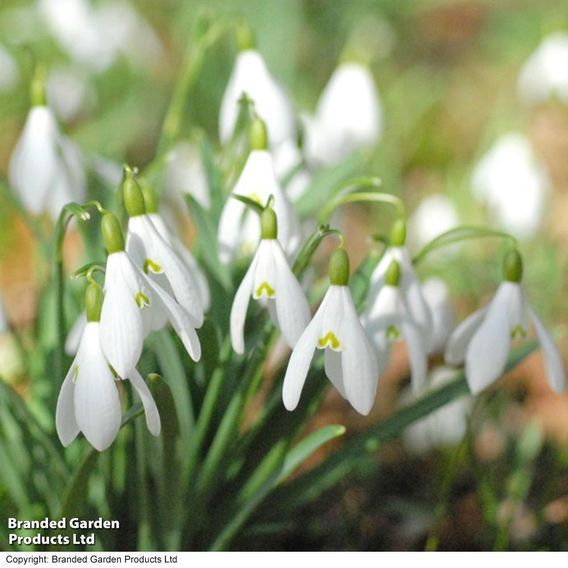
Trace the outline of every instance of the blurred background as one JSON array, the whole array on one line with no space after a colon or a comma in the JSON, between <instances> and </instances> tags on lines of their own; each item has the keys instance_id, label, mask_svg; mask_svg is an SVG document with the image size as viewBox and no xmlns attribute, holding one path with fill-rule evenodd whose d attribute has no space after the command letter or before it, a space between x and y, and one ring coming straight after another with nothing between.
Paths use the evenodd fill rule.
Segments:
<instances>
[{"instance_id":1,"label":"blurred background","mask_svg":"<svg viewBox=\"0 0 568 568\"><path fill-rule=\"evenodd\" d=\"M37 60L46 66L48 99L64 132L77 143L93 168L113 175L122 161L142 167L153 159L161 125L196 17L205 9L214 17L241 16L251 25L271 73L287 90L299 113L314 113L320 93L350 45L365 53L378 90L383 116L379 143L347 163L342 175L372 174L382 177L384 189L403 197L410 211L409 242L414 251L441 232L458 224L483 224L508 231L520 239L525 258L525 285L528 298L555 334L565 357L568 307L565 295L568 270L568 41L567 7L555 0L423 0L409 3L396 0L239 0L231 1L41 0L37 2L2 0L0 7L0 169L4 175L29 109L29 86ZM568 397L554 395L547 385L538 351L499 384L476 411L476 439L463 443L464 417L474 402L465 400L448 412L418 424L382 450L380 464L337 488L331 497L310 505L302 521L273 533L244 535L240 547L327 549L398 550L432 548L455 550L492 548L499 538L507 540L506 547L520 549L568 549ZM7 199L0 208L0 291L9 324L24 334L37 325L38 294L45 276L30 231ZM468 243L432 257L420 266L420 276L440 278L432 294L450 302L448 321L458 321L492 297L499 275L499 243L490 239ZM237 52L234 40L228 37L211 48L188 104L187 129L198 127L218 146L218 108ZM359 419L331 392L316 420L319 425L338 421L354 431L389 414L398 404L401 379L408 373L404 351L396 350L393 364L380 383L376 408L370 417ZM368 234L388 231L388 219L373 208L352 207L344 221L355 266L368 248ZM29 386L18 362L18 349L5 331L0 339L0 372L25 395ZM69 239L65 247L70 271L81 264L80 239ZM105 31L104 42L92 32L91 20L96 12ZM502 518L505 534L487 519ZM52 231L52 220L40 219L44 231ZM444 382L444 368L438 369L436 381Z\"/></svg>"}]
</instances>

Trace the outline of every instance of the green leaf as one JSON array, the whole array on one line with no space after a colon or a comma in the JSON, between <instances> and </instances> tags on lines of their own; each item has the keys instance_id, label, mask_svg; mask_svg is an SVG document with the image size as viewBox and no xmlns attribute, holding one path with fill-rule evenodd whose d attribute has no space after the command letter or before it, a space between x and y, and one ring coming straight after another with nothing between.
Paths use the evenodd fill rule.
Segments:
<instances>
[{"instance_id":1,"label":"green leaf","mask_svg":"<svg viewBox=\"0 0 568 568\"><path fill-rule=\"evenodd\" d=\"M228 197L235 199L239 201L252 210L258 214L261 215L264 209L263 205L256 201L248 197L236 194L232 194Z\"/></svg>"},{"instance_id":2,"label":"green leaf","mask_svg":"<svg viewBox=\"0 0 568 568\"><path fill-rule=\"evenodd\" d=\"M448 230L435 238L424 246L413 259L413 264L419 264L429 254L435 250L463 241L480 238L495 237L506 239L515 242L515 238L506 233L490 229L485 227L467 226L463 226Z\"/></svg>"}]
</instances>

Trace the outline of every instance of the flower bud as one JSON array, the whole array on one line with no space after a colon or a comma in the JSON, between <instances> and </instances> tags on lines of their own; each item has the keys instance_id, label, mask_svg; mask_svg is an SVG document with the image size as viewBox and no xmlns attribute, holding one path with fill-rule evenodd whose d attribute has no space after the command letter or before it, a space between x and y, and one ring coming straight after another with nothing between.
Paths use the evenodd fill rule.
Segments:
<instances>
[{"instance_id":1,"label":"flower bud","mask_svg":"<svg viewBox=\"0 0 568 568\"><path fill-rule=\"evenodd\" d=\"M252 123L250 129L250 144L251 150L266 150L268 147L268 139L266 125L263 120L257 117Z\"/></svg>"},{"instance_id":2,"label":"flower bud","mask_svg":"<svg viewBox=\"0 0 568 568\"><path fill-rule=\"evenodd\" d=\"M346 286L349 280L349 258L346 251L342 248L339 248L333 252L330 258L329 267L328 271L331 285Z\"/></svg>"},{"instance_id":3,"label":"flower bud","mask_svg":"<svg viewBox=\"0 0 568 568\"><path fill-rule=\"evenodd\" d=\"M507 252L503 260L503 276L504 280L516 283L518 283L522 280L523 270L523 264L521 255L517 249L513 249Z\"/></svg>"},{"instance_id":4,"label":"flower bud","mask_svg":"<svg viewBox=\"0 0 568 568\"><path fill-rule=\"evenodd\" d=\"M394 222L391 232L390 238L392 246L403 246L406 241L406 223L404 219L400 218Z\"/></svg>"},{"instance_id":5,"label":"flower bud","mask_svg":"<svg viewBox=\"0 0 568 568\"><path fill-rule=\"evenodd\" d=\"M266 207L263 211L260 216L261 230L261 238L264 240L268 239L271 240L277 238L278 228L277 217L274 211L271 207Z\"/></svg>"},{"instance_id":6,"label":"flower bud","mask_svg":"<svg viewBox=\"0 0 568 568\"><path fill-rule=\"evenodd\" d=\"M149 214L158 212L159 204L157 196L154 190L144 178L139 178L139 184L143 195L145 207L145 211Z\"/></svg>"},{"instance_id":7,"label":"flower bud","mask_svg":"<svg viewBox=\"0 0 568 568\"><path fill-rule=\"evenodd\" d=\"M93 281L88 284L86 289L85 298L86 313L88 322L96 322L100 321L102 307L104 296L103 291L100 285Z\"/></svg>"},{"instance_id":8,"label":"flower bud","mask_svg":"<svg viewBox=\"0 0 568 568\"><path fill-rule=\"evenodd\" d=\"M124 251L125 247L124 239L121 227L117 217L111 213L106 213L103 217L101 223L101 228L104 245L110 255L111 254Z\"/></svg>"},{"instance_id":9,"label":"flower bud","mask_svg":"<svg viewBox=\"0 0 568 568\"><path fill-rule=\"evenodd\" d=\"M137 182L134 180L132 172L130 169L126 169L126 178L124 181L122 186L124 202L127 212L130 217L134 217L146 214L146 209L144 196Z\"/></svg>"},{"instance_id":10,"label":"flower bud","mask_svg":"<svg viewBox=\"0 0 568 568\"><path fill-rule=\"evenodd\" d=\"M393 287L397 287L399 283L400 277L400 264L394 259L390 264L387 270L386 275L386 280L385 278L386 285Z\"/></svg>"}]
</instances>

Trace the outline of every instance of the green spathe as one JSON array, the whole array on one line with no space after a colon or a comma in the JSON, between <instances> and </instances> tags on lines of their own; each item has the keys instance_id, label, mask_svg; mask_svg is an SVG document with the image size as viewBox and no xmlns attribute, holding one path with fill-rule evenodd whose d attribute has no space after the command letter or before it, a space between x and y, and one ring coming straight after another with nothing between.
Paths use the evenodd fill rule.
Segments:
<instances>
[{"instance_id":1,"label":"green spathe","mask_svg":"<svg viewBox=\"0 0 568 568\"><path fill-rule=\"evenodd\" d=\"M111 213L106 213L103 217L101 223L101 228L104 245L109 254L111 254L124 251L125 247L124 239L121 227L117 217Z\"/></svg>"},{"instance_id":2,"label":"green spathe","mask_svg":"<svg viewBox=\"0 0 568 568\"><path fill-rule=\"evenodd\" d=\"M339 248L331 254L329 265L329 276L331 285L346 286L349 280L349 258L347 253L344 248Z\"/></svg>"}]
</instances>

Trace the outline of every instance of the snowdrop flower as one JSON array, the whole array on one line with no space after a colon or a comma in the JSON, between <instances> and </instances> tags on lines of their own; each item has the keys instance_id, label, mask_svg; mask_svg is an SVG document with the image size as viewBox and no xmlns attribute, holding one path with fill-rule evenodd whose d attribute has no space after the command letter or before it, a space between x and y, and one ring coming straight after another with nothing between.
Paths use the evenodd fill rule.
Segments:
<instances>
[{"instance_id":1,"label":"snowdrop flower","mask_svg":"<svg viewBox=\"0 0 568 568\"><path fill-rule=\"evenodd\" d=\"M135 367L141 355L144 337L152 330L162 326L169 321L182 341L188 353L195 361L199 360L201 353L199 340L195 331L198 322L164 289L145 275L125 250L124 240L118 219L108 212L103 217L101 225L105 247L109 254L107 260L105 282L105 294L101 317L101 346L107 360L120 377L126 377Z\"/></svg>"},{"instance_id":2,"label":"snowdrop flower","mask_svg":"<svg viewBox=\"0 0 568 568\"><path fill-rule=\"evenodd\" d=\"M62 67L50 71L47 80L47 89L48 97L51 106L59 118L65 121L71 121L84 111L88 102L92 102L92 97L95 95L81 69L71 67L67 68Z\"/></svg>"},{"instance_id":3,"label":"snowdrop flower","mask_svg":"<svg viewBox=\"0 0 568 568\"><path fill-rule=\"evenodd\" d=\"M432 316L431 343L431 353L443 353L446 343L456 324L456 315L453 307L449 300L449 296L448 289L444 281L439 278L433 277L424 281L422 288L423 294Z\"/></svg>"},{"instance_id":4,"label":"snowdrop flower","mask_svg":"<svg viewBox=\"0 0 568 568\"><path fill-rule=\"evenodd\" d=\"M17 82L18 82L19 74L18 68L11 54L0 44L0 93L7 92L14 88Z\"/></svg>"},{"instance_id":5,"label":"snowdrop flower","mask_svg":"<svg viewBox=\"0 0 568 568\"><path fill-rule=\"evenodd\" d=\"M141 189L133 178L131 170L127 170L126 177L123 187L124 203L129 216L126 250L131 257L150 279L158 284L171 295L187 314L194 328L199 328L203 324L204 312L202 297L197 280L191 270L174 251L168 242L161 236L150 217L146 212L146 201ZM153 317L146 322L150 329L154 330L162 328L167 320L167 314L160 305L156 305L146 312ZM155 201L147 190L148 201L155 210Z\"/></svg>"},{"instance_id":6,"label":"snowdrop flower","mask_svg":"<svg viewBox=\"0 0 568 568\"><path fill-rule=\"evenodd\" d=\"M274 208L279 224L279 239L285 251L290 255L296 251L300 243L301 236L299 220L291 204L277 181L271 155L267 148L266 128L259 118L252 123L251 136L252 150L237 182L232 191L232 195L246 196L264 206L272 194L274 198ZM228 264L239 251L252 252L259 240L260 232L258 224L245 205L230 196L227 200L220 218L218 233L219 257L224 264Z\"/></svg>"},{"instance_id":7,"label":"snowdrop flower","mask_svg":"<svg viewBox=\"0 0 568 568\"><path fill-rule=\"evenodd\" d=\"M320 349L325 351L325 373L335 387L341 394L360 414L368 414L374 402L379 373L376 359L373 350L357 314L348 285L349 271L349 260L346 252L341 248L333 253L330 260L330 286L319 308L308 326L298 340L293 350L284 379L283 390L283 403L288 410L294 410L298 403L315 350Z\"/></svg>"},{"instance_id":8,"label":"snowdrop flower","mask_svg":"<svg viewBox=\"0 0 568 568\"><path fill-rule=\"evenodd\" d=\"M452 202L446 195L439 194L430 196L422 200L420 204L414 212L409 222L411 242L421 247L448 230L455 228L459 223L459 218L456 210Z\"/></svg>"},{"instance_id":9,"label":"snowdrop flower","mask_svg":"<svg viewBox=\"0 0 568 568\"><path fill-rule=\"evenodd\" d=\"M427 368L427 358L424 338L419 327L411 315L405 296L401 288L401 270L398 261L392 261L387 271L384 284L381 288L374 302L367 309L363 317L363 325L371 341L378 353L379 373L383 372L388 364L390 349L392 342L404 339L406 343L409 355L412 374L411 380L413 392L420 392L425 384Z\"/></svg>"},{"instance_id":10,"label":"snowdrop flower","mask_svg":"<svg viewBox=\"0 0 568 568\"><path fill-rule=\"evenodd\" d=\"M518 81L518 90L522 99L529 104L536 104L544 102L552 96L557 96L564 104L568 104L568 34L559 32L552 34L545 38L523 66Z\"/></svg>"},{"instance_id":11,"label":"snowdrop flower","mask_svg":"<svg viewBox=\"0 0 568 568\"><path fill-rule=\"evenodd\" d=\"M244 351L244 340L243 333L247 309L251 296L266 306L274 323L281 332L287 344L292 348L310 321L310 310L302 288L289 267L287 259L277 238L277 219L274 210L268 206L261 215L261 240L255 255L236 293L231 311L230 323L232 344L235 351L241 355Z\"/></svg>"},{"instance_id":12,"label":"snowdrop flower","mask_svg":"<svg viewBox=\"0 0 568 568\"><path fill-rule=\"evenodd\" d=\"M317 106L315 116L306 118L306 135L305 146L308 162L316 167L329 166L337 163L357 150L371 147L379 141L382 127L382 109L372 74L365 65L350 62L341 64L335 71L324 89Z\"/></svg>"},{"instance_id":13,"label":"snowdrop flower","mask_svg":"<svg viewBox=\"0 0 568 568\"><path fill-rule=\"evenodd\" d=\"M473 401L471 395L455 399L407 427L404 432L403 438L405 446L412 452L419 454L423 454L435 448L444 447L451 447L460 443L466 434L468 416L471 410ZM432 392L446 385L455 377L456 371L449 367L438 367L431 372L425 392ZM415 397L409 393L402 399L407 403L411 402Z\"/></svg>"},{"instance_id":14,"label":"snowdrop flower","mask_svg":"<svg viewBox=\"0 0 568 568\"><path fill-rule=\"evenodd\" d=\"M45 95L42 80L36 77L32 85L32 100L34 104L29 113L22 134L15 147L9 165L9 180L26 209L35 215L49 210L53 218L57 218L63 206L70 201L83 201L86 193L86 181L81 156L77 147L72 141L61 134L52 111L45 104Z\"/></svg>"},{"instance_id":15,"label":"snowdrop flower","mask_svg":"<svg viewBox=\"0 0 568 568\"><path fill-rule=\"evenodd\" d=\"M513 339L526 336L529 318L531 320L543 353L545 368L549 384L555 392L560 393L565 390L566 380L562 358L552 338L534 311L527 302L521 282L523 270L521 256L517 250L512 250L505 257L503 264L504 279L489 305L475 312L458 326L450 338L445 355L446 362L453 365L459 365L465 361L466 375L471 392L476 394L499 378L504 372Z\"/></svg>"},{"instance_id":16,"label":"snowdrop flower","mask_svg":"<svg viewBox=\"0 0 568 568\"><path fill-rule=\"evenodd\" d=\"M67 446L74 440L78 433L82 432L92 446L99 451L103 451L110 446L116 437L120 428L122 416L119 394L115 378L101 347L101 331L100 320L103 297L102 289L96 283L90 283L87 289L86 298L86 313L87 320L77 354L63 382L56 408L56 427L59 438L63 445ZM155 436L159 436L161 425L158 410L148 387L136 369L132 368L124 378L128 378L142 402L145 412L148 429Z\"/></svg>"},{"instance_id":17,"label":"snowdrop flower","mask_svg":"<svg viewBox=\"0 0 568 568\"><path fill-rule=\"evenodd\" d=\"M369 289L367 297L367 306L373 306L380 291L385 284L388 270L392 262L396 261L400 266L400 293L404 298L409 316L419 329L422 335L426 351L431 353L432 345L431 331L432 327L432 316L428 305L424 297L421 285L415 272L409 252L405 245L406 237L406 223L402 220L398 220L394 224L390 240L391 244L384 253L379 263L371 275Z\"/></svg>"},{"instance_id":18,"label":"snowdrop flower","mask_svg":"<svg viewBox=\"0 0 568 568\"><path fill-rule=\"evenodd\" d=\"M487 203L491 212L505 229L522 238L528 238L534 235L541 226L549 187L549 181L545 168L537 160L527 138L517 133L510 133L499 138L491 148L482 158L474 169L471 180L472 188L476 196Z\"/></svg>"},{"instance_id":19,"label":"snowdrop flower","mask_svg":"<svg viewBox=\"0 0 568 568\"><path fill-rule=\"evenodd\" d=\"M255 110L267 123L271 147L276 148L283 140L295 138L296 126L293 107L287 95L271 75L261 54L254 48L250 30L242 28L239 40L240 51L237 56L233 70L223 96L220 109L219 128L220 138L223 143L228 143L234 131L239 113L239 101L244 93L254 102Z\"/></svg>"}]
</instances>

